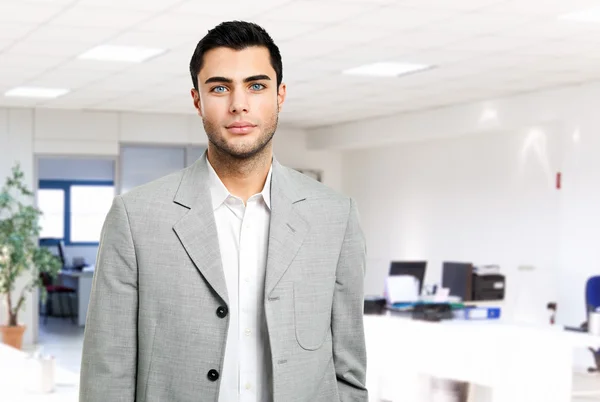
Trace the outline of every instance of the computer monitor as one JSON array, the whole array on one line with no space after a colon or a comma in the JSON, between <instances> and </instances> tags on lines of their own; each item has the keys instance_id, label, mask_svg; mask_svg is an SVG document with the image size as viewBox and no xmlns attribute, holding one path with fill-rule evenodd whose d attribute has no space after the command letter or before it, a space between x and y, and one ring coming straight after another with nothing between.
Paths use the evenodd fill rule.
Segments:
<instances>
[{"instance_id":1,"label":"computer monitor","mask_svg":"<svg viewBox=\"0 0 600 402\"><path fill-rule=\"evenodd\" d=\"M390 267L389 276L407 275L415 277L419 282L419 294L423 293L422 292L423 285L426 271L427 261L392 261Z\"/></svg>"},{"instance_id":2,"label":"computer monitor","mask_svg":"<svg viewBox=\"0 0 600 402\"><path fill-rule=\"evenodd\" d=\"M472 263L458 262L443 262L442 273L442 288L448 288L450 296L460 297L462 301L472 301L472 283L473 265Z\"/></svg>"}]
</instances>

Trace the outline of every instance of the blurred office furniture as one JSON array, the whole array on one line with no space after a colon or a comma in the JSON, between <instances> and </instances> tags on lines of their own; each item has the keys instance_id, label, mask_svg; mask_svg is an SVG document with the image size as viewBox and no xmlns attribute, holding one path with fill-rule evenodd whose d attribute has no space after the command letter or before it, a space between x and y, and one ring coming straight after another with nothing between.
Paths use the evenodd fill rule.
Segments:
<instances>
[{"instance_id":1,"label":"blurred office furniture","mask_svg":"<svg viewBox=\"0 0 600 402\"><path fill-rule=\"evenodd\" d=\"M51 277L48 273L40 273L40 279L47 293L47 296L42 316L44 317L44 323L46 325L49 315L72 318L70 319L75 324L75 316L73 306L73 300L76 296L76 288L65 285L61 283L55 283L55 278ZM55 244L57 248L57 253L64 271L67 264L65 256L64 243L63 239L40 239L41 244Z\"/></svg>"},{"instance_id":2,"label":"blurred office furniture","mask_svg":"<svg viewBox=\"0 0 600 402\"><path fill-rule=\"evenodd\" d=\"M503 300L505 295L505 277L501 274L485 274L473 273L472 294L472 300L477 301L484 301Z\"/></svg>"},{"instance_id":3,"label":"blurred office furniture","mask_svg":"<svg viewBox=\"0 0 600 402\"><path fill-rule=\"evenodd\" d=\"M585 294L586 315L588 318L586 322L582 324L582 328L586 331L591 332L595 332L592 327L594 324L591 319L596 317L591 315L600 314L596 311L600 308L600 276L589 277L586 283ZM593 355L596 367L591 367L587 370L590 372L600 372L600 348L596 349L590 347L589 349Z\"/></svg>"},{"instance_id":4,"label":"blurred office furniture","mask_svg":"<svg viewBox=\"0 0 600 402\"><path fill-rule=\"evenodd\" d=\"M470 263L454 262L444 262L442 274L442 288L448 288L450 292L450 296L459 297L464 301L487 301L504 300L505 294L505 276L499 272L499 268L493 269L488 269L491 267L483 267L479 268Z\"/></svg>"},{"instance_id":5,"label":"blurred office furniture","mask_svg":"<svg viewBox=\"0 0 600 402\"><path fill-rule=\"evenodd\" d=\"M377 296L366 296L364 299L364 307L363 314L368 315L376 315L385 313L386 300L385 298Z\"/></svg>"},{"instance_id":6,"label":"blurred office furniture","mask_svg":"<svg viewBox=\"0 0 600 402\"><path fill-rule=\"evenodd\" d=\"M57 297L52 297L52 301L62 298L59 302L52 304L52 313L62 316L66 315L72 318L77 317L77 325L84 326L85 324L91 291L94 271L94 266L88 266L82 258L73 258L73 262L69 263L66 254L63 239L40 239L40 244L47 246L56 246L57 253L62 263L62 268L59 272L57 278L57 283L51 283L57 288L51 288ZM47 320L47 314L43 317ZM69 296L65 298L65 294Z\"/></svg>"},{"instance_id":7,"label":"blurred office furniture","mask_svg":"<svg viewBox=\"0 0 600 402\"><path fill-rule=\"evenodd\" d=\"M74 288L76 291L77 323L81 327L85 326L89 301L91 294L94 271L94 266L87 266L81 269L68 269L62 270L59 274L60 281L62 285Z\"/></svg>"},{"instance_id":8,"label":"blurred office furniture","mask_svg":"<svg viewBox=\"0 0 600 402\"><path fill-rule=\"evenodd\" d=\"M570 401L576 390L573 384L573 354L574 350L600 347L600 337L589 334L561 330L555 326L540 326L522 325L505 321L493 321L443 320L439 322L429 322L388 314L363 316L368 358L367 385L370 401L417 402L431 401L431 387L424 386L433 378L469 383L477 397L471 400L479 402L529 402L533 401L556 402Z\"/></svg>"},{"instance_id":9,"label":"blurred office furniture","mask_svg":"<svg viewBox=\"0 0 600 402\"><path fill-rule=\"evenodd\" d=\"M422 293L423 285L426 272L427 262L425 261L392 261L390 267L389 276L401 276L406 275L415 277L419 283L419 287L418 291L419 295Z\"/></svg>"},{"instance_id":10,"label":"blurred office furniture","mask_svg":"<svg viewBox=\"0 0 600 402\"><path fill-rule=\"evenodd\" d=\"M52 315L55 316L55 309L53 305L57 300L60 304L60 308L61 318L68 311L66 317L71 318L72 323L75 323L75 316L73 312L72 303L71 299L76 296L76 289L67 286L54 284L53 278L46 272L40 273L40 278L47 293L43 316L44 316L44 324L47 324L48 316Z\"/></svg>"},{"instance_id":11,"label":"blurred office furniture","mask_svg":"<svg viewBox=\"0 0 600 402\"><path fill-rule=\"evenodd\" d=\"M43 355L38 358L33 355L0 343L0 391L0 399L4 402L78 402L79 374L62 368L61 361L51 356ZM51 373L44 369L48 366L42 362L50 363L52 368ZM48 392L48 386L52 383L56 384L52 392Z\"/></svg>"}]
</instances>

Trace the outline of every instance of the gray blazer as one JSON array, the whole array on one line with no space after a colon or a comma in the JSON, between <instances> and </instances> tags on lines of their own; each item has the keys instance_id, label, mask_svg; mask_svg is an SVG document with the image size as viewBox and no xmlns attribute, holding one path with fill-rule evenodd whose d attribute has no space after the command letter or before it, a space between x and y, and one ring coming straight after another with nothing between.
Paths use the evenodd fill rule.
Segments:
<instances>
[{"instance_id":1,"label":"gray blazer","mask_svg":"<svg viewBox=\"0 0 600 402\"><path fill-rule=\"evenodd\" d=\"M221 261L216 226L207 184L208 172L205 155L190 167L116 197L103 227L86 324L80 382L80 402L217 402L219 390L218 378L223 362L229 319L227 312L228 296ZM366 378L366 355L363 325L363 285L365 270L365 244L354 201L336 193L305 175L284 167L273 159L271 198L272 208L265 285L264 303L272 361L272 393L274 402L367 401Z\"/></svg>"}]
</instances>

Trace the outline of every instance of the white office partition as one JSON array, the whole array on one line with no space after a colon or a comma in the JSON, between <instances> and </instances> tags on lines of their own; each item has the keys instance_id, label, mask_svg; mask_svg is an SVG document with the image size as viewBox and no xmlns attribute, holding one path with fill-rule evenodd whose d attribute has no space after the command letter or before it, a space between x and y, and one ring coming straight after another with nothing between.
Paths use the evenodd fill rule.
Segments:
<instances>
[{"instance_id":1,"label":"white office partition","mask_svg":"<svg viewBox=\"0 0 600 402\"><path fill-rule=\"evenodd\" d=\"M139 146L122 146L120 154L120 173L121 183L120 194L125 193L133 188L144 184L184 168L185 166L185 147L153 146Z\"/></svg>"}]
</instances>

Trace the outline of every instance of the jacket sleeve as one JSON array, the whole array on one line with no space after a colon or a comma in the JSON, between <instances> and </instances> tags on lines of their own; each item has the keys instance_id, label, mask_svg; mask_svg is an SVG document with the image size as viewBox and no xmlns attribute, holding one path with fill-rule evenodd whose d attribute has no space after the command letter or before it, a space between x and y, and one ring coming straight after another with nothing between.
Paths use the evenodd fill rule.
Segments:
<instances>
[{"instance_id":1,"label":"jacket sleeve","mask_svg":"<svg viewBox=\"0 0 600 402\"><path fill-rule=\"evenodd\" d=\"M138 279L136 256L127 212L122 197L116 196L103 226L85 327L80 380L79 402L135 402L137 359L137 345Z\"/></svg>"},{"instance_id":2,"label":"jacket sleeve","mask_svg":"<svg viewBox=\"0 0 600 402\"><path fill-rule=\"evenodd\" d=\"M350 210L345 234L337 267L336 280L332 311L332 324L333 356L339 393L341 402L368 402L368 393L366 387L366 351L363 321L364 295L364 280L366 260L366 249L364 237L359 222L358 212L354 201L350 198Z\"/></svg>"}]
</instances>

